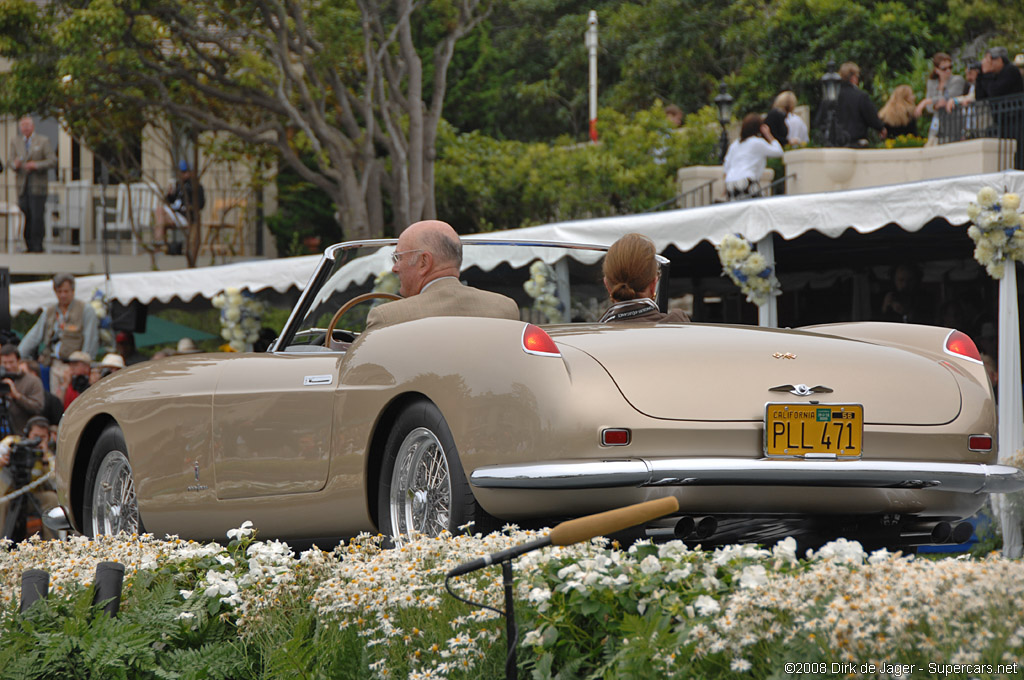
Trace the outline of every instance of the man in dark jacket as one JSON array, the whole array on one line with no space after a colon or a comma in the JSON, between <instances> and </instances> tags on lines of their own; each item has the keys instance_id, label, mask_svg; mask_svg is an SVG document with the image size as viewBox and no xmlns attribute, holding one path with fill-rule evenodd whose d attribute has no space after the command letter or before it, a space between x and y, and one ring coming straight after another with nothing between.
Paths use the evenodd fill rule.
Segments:
<instances>
[{"instance_id":1,"label":"man in dark jacket","mask_svg":"<svg viewBox=\"0 0 1024 680\"><path fill-rule=\"evenodd\" d=\"M885 135L884 126L878 117L876 109L867 93L859 88L860 69L854 62L847 62L841 65L839 72L841 80L836 111L837 135L836 146L865 146L868 128L876 129L884 139Z\"/></svg>"},{"instance_id":2,"label":"man in dark jacket","mask_svg":"<svg viewBox=\"0 0 1024 680\"><path fill-rule=\"evenodd\" d=\"M1006 48L1002 47L992 47L986 51L981 63L982 73L978 76L975 87L977 100L1016 94L1024 92L1024 81L1019 70L1011 65Z\"/></svg>"}]
</instances>

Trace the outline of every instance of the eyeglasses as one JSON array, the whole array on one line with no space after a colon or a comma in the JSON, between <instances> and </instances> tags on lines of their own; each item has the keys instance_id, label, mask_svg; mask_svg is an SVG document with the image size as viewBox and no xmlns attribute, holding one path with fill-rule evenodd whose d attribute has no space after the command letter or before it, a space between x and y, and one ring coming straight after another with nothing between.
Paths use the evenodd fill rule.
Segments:
<instances>
[{"instance_id":1,"label":"eyeglasses","mask_svg":"<svg viewBox=\"0 0 1024 680\"><path fill-rule=\"evenodd\" d=\"M938 67L938 70L945 71L950 71L951 69L951 65L945 65L947 66L942 66Z\"/></svg>"},{"instance_id":2,"label":"eyeglasses","mask_svg":"<svg viewBox=\"0 0 1024 680\"><path fill-rule=\"evenodd\" d=\"M423 252L423 249L414 249L400 252L396 251L391 254L391 259L393 263L397 265L403 256L407 254L414 253Z\"/></svg>"}]
</instances>

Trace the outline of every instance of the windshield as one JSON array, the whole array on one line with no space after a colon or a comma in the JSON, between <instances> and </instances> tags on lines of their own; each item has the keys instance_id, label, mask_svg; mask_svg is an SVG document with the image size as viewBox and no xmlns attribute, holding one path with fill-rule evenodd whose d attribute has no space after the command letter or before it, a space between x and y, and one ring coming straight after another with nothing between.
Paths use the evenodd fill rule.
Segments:
<instances>
[{"instance_id":1,"label":"windshield","mask_svg":"<svg viewBox=\"0 0 1024 680\"><path fill-rule=\"evenodd\" d=\"M467 285L504 294L517 302L523 321L544 324L598 321L606 306L607 296L602 283L601 263L606 247L521 241L517 242L463 238L463 262L460 280ZM373 305L384 304L399 293L398 277L391 270L395 239L340 244L330 248L307 287L283 332L277 349L287 351L329 351L342 349L363 331L367 314ZM335 318L347 303L365 294L373 294ZM334 320L333 349L326 341L326 332Z\"/></svg>"}]
</instances>

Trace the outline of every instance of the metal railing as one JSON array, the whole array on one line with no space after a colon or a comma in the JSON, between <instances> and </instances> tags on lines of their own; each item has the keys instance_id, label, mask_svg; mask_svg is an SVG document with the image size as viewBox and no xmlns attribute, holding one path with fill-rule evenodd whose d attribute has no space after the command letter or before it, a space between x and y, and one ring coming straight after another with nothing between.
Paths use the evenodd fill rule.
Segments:
<instances>
[{"instance_id":1,"label":"metal railing","mask_svg":"<svg viewBox=\"0 0 1024 680\"><path fill-rule=\"evenodd\" d=\"M95 254L144 254L157 247L154 229L158 211L166 210L165 189L152 184L102 185L81 180L62 182L50 180L46 202L44 251L52 253ZM257 255L257 196L245 190L227 190L205 186L205 204L200 221L200 259L207 257ZM14 253L25 250L25 218L18 206L17 190L12 183L0 186L0 251ZM184 237L182 229L170 229L164 239L174 255Z\"/></svg>"},{"instance_id":2,"label":"metal railing","mask_svg":"<svg viewBox=\"0 0 1024 680\"><path fill-rule=\"evenodd\" d=\"M1000 140L998 154L999 170L1010 169L1024 170L1024 93L980 100L964 105L958 105L951 111L940 109L935 114L939 120L937 141L941 144L979 138L994 138Z\"/></svg>"}]
</instances>

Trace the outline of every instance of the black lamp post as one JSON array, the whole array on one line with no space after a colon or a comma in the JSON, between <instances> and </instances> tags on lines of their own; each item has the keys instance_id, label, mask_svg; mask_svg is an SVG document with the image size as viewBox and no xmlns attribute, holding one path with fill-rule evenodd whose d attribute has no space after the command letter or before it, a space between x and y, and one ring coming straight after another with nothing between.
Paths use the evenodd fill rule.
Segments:
<instances>
[{"instance_id":1,"label":"black lamp post","mask_svg":"<svg viewBox=\"0 0 1024 680\"><path fill-rule=\"evenodd\" d=\"M830 59L827 65L827 72L822 76L821 80L823 91L823 100L827 108L827 126L826 130L828 146L836 146L836 111L840 88L841 80L839 75L835 70L835 64L834 60Z\"/></svg>"},{"instance_id":2,"label":"black lamp post","mask_svg":"<svg viewBox=\"0 0 1024 680\"><path fill-rule=\"evenodd\" d=\"M721 137L721 158L723 162L727 151L728 141L727 126L731 119L732 107L734 98L726 92L726 85L723 81L720 85L720 93L715 97L714 102L718 110L718 119L722 128Z\"/></svg>"}]
</instances>

